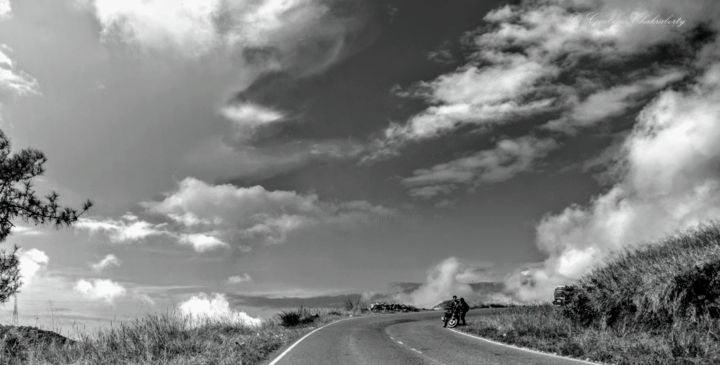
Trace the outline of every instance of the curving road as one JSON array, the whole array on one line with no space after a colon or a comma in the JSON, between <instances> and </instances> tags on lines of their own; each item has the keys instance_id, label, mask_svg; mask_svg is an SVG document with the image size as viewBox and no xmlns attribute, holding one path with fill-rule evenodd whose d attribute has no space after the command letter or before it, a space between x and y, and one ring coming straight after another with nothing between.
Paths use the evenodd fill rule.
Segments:
<instances>
[{"instance_id":1,"label":"curving road","mask_svg":"<svg viewBox=\"0 0 720 365\"><path fill-rule=\"evenodd\" d=\"M443 328L439 318L441 312L421 312L419 313L393 314L354 318L336 322L313 332L291 346L268 364L273 365L308 364L317 365L330 364L334 365L379 364L447 365L456 364L518 364L567 365L590 364L589 362L564 358L515 348L479 339ZM473 316L482 315L486 310L473 310L468 315L468 320Z\"/></svg>"}]
</instances>

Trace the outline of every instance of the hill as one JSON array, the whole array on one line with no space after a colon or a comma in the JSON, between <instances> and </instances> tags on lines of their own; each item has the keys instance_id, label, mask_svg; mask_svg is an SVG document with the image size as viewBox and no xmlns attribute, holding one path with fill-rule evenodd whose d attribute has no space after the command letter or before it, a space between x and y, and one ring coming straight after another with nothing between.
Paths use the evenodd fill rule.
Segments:
<instances>
[{"instance_id":1,"label":"hill","mask_svg":"<svg viewBox=\"0 0 720 365\"><path fill-rule=\"evenodd\" d=\"M659 243L642 249L625 252L581 279L577 284L577 289L566 312L573 320L600 325L641 327L647 329L659 329L677 324L700 323L720 317L720 226L712 225L670 237Z\"/></svg>"},{"instance_id":2,"label":"hill","mask_svg":"<svg viewBox=\"0 0 720 365\"><path fill-rule=\"evenodd\" d=\"M720 364L720 235L720 225L709 225L664 239L641 248L620 253L592 272L574 283L575 289L566 307L554 307L549 305L511 308L485 315L474 320L461 330L500 341L543 351L616 364Z\"/></svg>"}]
</instances>

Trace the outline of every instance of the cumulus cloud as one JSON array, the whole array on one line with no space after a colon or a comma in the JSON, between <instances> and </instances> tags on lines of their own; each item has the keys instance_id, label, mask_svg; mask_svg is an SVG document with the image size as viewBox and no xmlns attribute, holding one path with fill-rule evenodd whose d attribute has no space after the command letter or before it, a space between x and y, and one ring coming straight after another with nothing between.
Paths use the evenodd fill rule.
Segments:
<instances>
[{"instance_id":1,"label":"cumulus cloud","mask_svg":"<svg viewBox=\"0 0 720 365\"><path fill-rule=\"evenodd\" d=\"M436 165L428 169L421 169L414 171L413 176L403 179L403 184L409 188L412 196L423 198L430 198L443 194L448 194L461 185L468 185L475 186L480 184L504 181L529 168L538 159L545 157L549 151L558 146L553 139L539 139L534 137L526 136L515 139L505 139L498 142L495 148L477 152L471 155L448 162Z\"/></svg>"},{"instance_id":2,"label":"cumulus cloud","mask_svg":"<svg viewBox=\"0 0 720 365\"><path fill-rule=\"evenodd\" d=\"M246 312L236 311L231 308L224 294L216 293L211 296L204 293L200 293L179 304L180 313L188 317L192 325L198 326L210 321L210 322L219 321L225 323L231 323L252 326L257 326L262 323L262 319L249 316Z\"/></svg>"},{"instance_id":3,"label":"cumulus cloud","mask_svg":"<svg viewBox=\"0 0 720 365\"><path fill-rule=\"evenodd\" d=\"M558 214L546 216L537 227L538 245L549 257L541 267L518 273L508 282L524 300L547 299L553 285L579 277L619 250L651 242L676 231L696 226L707 220L720 219L720 174L716 168L720 163L720 105L720 64L716 63L707 68L686 91L665 91L643 109L632 132L625 141L621 152L622 158L615 167L620 172L615 184L606 192L595 197L586 205L572 205Z\"/></svg>"},{"instance_id":4,"label":"cumulus cloud","mask_svg":"<svg viewBox=\"0 0 720 365\"><path fill-rule=\"evenodd\" d=\"M112 304L116 299L125 295L127 290L120 284L108 279L93 279L89 280L81 279L76 282L74 289L88 299L93 300L105 301L108 304Z\"/></svg>"},{"instance_id":5,"label":"cumulus cloud","mask_svg":"<svg viewBox=\"0 0 720 365\"><path fill-rule=\"evenodd\" d=\"M97 272L101 272L106 269L113 266L117 267L121 265L121 261L113 254L108 254L102 259L98 262L91 265L92 269Z\"/></svg>"},{"instance_id":6,"label":"cumulus cloud","mask_svg":"<svg viewBox=\"0 0 720 365\"><path fill-rule=\"evenodd\" d=\"M252 277L247 273L243 273L242 275L236 275L228 277L227 282L230 284L240 284L250 282L252 281Z\"/></svg>"},{"instance_id":7,"label":"cumulus cloud","mask_svg":"<svg viewBox=\"0 0 720 365\"><path fill-rule=\"evenodd\" d=\"M150 212L163 215L188 230L204 232L212 231L224 238L226 242L262 242L268 244L276 244L285 242L289 234L300 229L323 223L336 224L353 224L378 215L385 216L393 214L390 209L360 201L333 203L321 201L316 194L303 195L292 191L269 191L261 186L239 187L229 184L212 185L193 178L187 178L180 182L177 190L166 195L163 200L143 203L144 207Z\"/></svg>"},{"instance_id":8,"label":"cumulus cloud","mask_svg":"<svg viewBox=\"0 0 720 365\"><path fill-rule=\"evenodd\" d=\"M193 233L191 234L184 234L180 235L180 243L185 244L191 245L197 252L203 252L219 248L225 247L229 247L228 243L222 241L215 236L218 233Z\"/></svg>"},{"instance_id":9,"label":"cumulus cloud","mask_svg":"<svg viewBox=\"0 0 720 365\"><path fill-rule=\"evenodd\" d=\"M332 202L321 201L316 194L302 194L292 191L270 191L261 186L239 187L229 184L209 184L189 176L180 182L177 189L166 194L162 200L143 202L139 204L146 209L142 214L160 223L152 223L129 213L119 219L103 218L83 218L76 224L77 228L91 233L100 232L106 234L115 243L144 241L151 237L169 238L181 244L192 246L198 253L233 246L247 253L255 244L283 244L293 232L319 225L350 227L371 222L374 218L393 216L395 211L385 207L374 205L364 201Z\"/></svg>"},{"instance_id":10,"label":"cumulus cloud","mask_svg":"<svg viewBox=\"0 0 720 365\"><path fill-rule=\"evenodd\" d=\"M22 281L24 286L28 286L33 282L34 278L44 271L46 269L49 262L49 258L45 252L34 248L26 251L24 249L19 256L19 268Z\"/></svg>"}]
</instances>

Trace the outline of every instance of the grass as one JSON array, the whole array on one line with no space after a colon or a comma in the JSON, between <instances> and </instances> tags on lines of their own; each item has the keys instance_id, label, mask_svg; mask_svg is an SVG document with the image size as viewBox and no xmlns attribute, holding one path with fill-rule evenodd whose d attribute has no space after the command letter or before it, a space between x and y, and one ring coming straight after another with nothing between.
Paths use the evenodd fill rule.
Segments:
<instances>
[{"instance_id":1,"label":"grass","mask_svg":"<svg viewBox=\"0 0 720 365\"><path fill-rule=\"evenodd\" d=\"M599 325L636 327L643 330L656 330L668 328L677 323L689 323L700 324L708 320L720 318L720 225L711 225L668 238L659 244L638 250L626 252L583 278L577 284L579 290L568 309L568 315L578 321Z\"/></svg>"},{"instance_id":2,"label":"grass","mask_svg":"<svg viewBox=\"0 0 720 365\"><path fill-rule=\"evenodd\" d=\"M575 283L576 289L568 305L562 308L549 306L518 307L489 313L470 322L468 326L460 329L485 337L538 350L613 364L720 364L720 226L710 225L668 238L656 244L620 254Z\"/></svg>"},{"instance_id":3,"label":"grass","mask_svg":"<svg viewBox=\"0 0 720 365\"><path fill-rule=\"evenodd\" d=\"M317 326L345 317L347 313L329 309L313 309L302 308L292 311L286 311L257 327L252 327L225 321L206 321L199 325L187 318L172 313L151 315L107 329L98 331L95 335L84 335L77 341L37 341L37 336L15 336L12 341L0 341L0 364L190 364L258 364L268 359L274 352ZM298 322L285 322L284 316L299 317Z\"/></svg>"},{"instance_id":4,"label":"grass","mask_svg":"<svg viewBox=\"0 0 720 365\"><path fill-rule=\"evenodd\" d=\"M519 346L556 354L606 363L622 365L667 364L720 364L720 344L713 333L720 325L717 321L706 323L700 327L689 325L680 325L661 332L650 332L621 328L586 326L574 322L562 313L562 309L548 305L541 306L514 307L487 313L468 322L468 325L457 329L488 338Z\"/></svg>"}]
</instances>

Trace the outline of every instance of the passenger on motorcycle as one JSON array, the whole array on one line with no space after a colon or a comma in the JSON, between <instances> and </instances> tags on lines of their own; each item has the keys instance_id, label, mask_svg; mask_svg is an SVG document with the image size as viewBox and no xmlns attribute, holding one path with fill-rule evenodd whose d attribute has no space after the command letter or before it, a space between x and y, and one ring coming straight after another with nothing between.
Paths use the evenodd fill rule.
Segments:
<instances>
[{"instance_id":1,"label":"passenger on motorcycle","mask_svg":"<svg viewBox=\"0 0 720 365\"><path fill-rule=\"evenodd\" d=\"M460 321L462 321L462 325L466 325L466 321L465 316L466 318L466 313L469 311L470 307L463 298L460 298L459 303L460 317Z\"/></svg>"}]
</instances>

